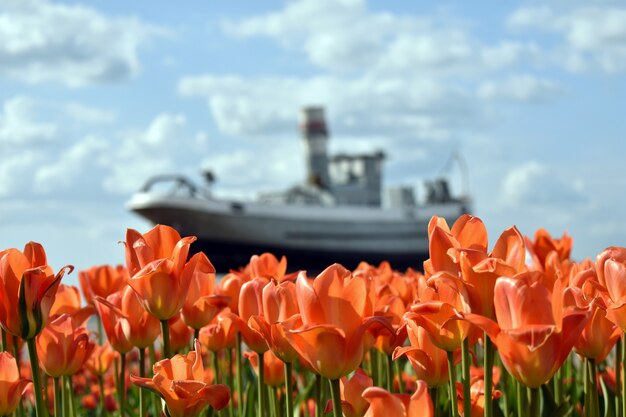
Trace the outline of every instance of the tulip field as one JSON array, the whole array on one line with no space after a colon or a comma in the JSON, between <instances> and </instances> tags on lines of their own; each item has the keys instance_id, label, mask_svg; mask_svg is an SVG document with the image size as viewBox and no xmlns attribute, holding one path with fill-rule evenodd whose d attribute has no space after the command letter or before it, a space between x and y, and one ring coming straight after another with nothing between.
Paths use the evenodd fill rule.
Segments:
<instances>
[{"instance_id":1,"label":"tulip field","mask_svg":"<svg viewBox=\"0 0 626 417\"><path fill-rule=\"evenodd\" d=\"M0 250L0 321L2 336L0 359L0 416L124 417L266 416L271 417L521 416L546 417L626 417L626 385L623 381L626 340L626 248L610 247L579 262L569 258L573 239L566 234L557 239L541 228L531 237L524 237L515 226L503 231L491 247L484 223L478 217L463 215L450 227L443 218L433 217L429 224L429 258L420 270L396 271L388 262L372 266L364 261L353 271L335 263L316 276L289 269L288 259L268 253L253 256L247 265L233 265L231 271L215 271L208 254L193 252L194 237L181 237L176 230L160 224L143 234L129 228L125 241L125 259L118 265L103 265L76 272L68 265L54 272L40 243L28 242L22 250L13 248ZM68 273L77 273L81 289L61 283Z\"/></svg>"}]
</instances>

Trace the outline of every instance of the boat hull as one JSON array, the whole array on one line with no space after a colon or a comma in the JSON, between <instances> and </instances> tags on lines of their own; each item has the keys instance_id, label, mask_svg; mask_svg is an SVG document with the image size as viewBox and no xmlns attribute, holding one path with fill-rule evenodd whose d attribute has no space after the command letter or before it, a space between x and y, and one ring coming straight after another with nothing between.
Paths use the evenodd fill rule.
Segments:
<instances>
[{"instance_id":1,"label":"boat hull","mask_svg":"<svg viewBox=\"0 0 626 417\"><path fill-rule=\"evenodd\" d=\"M130 209L157 224L167 224L177 229L184 236L195 235L199 240L191 246L194 251L204 251L220 273L246 265L252 255L268 252L287 257L290 271L303 269L311 273L319 272L336 261L353 270L361 260L375 265L385 260L390 262L393 268L403 270L409 267L421 270L423 262L428 256L428 244L427 227L431 214L412 210L387 210L369 207L323 207L272 205L253 203L242 203L205 199L155 196L150 194L137 194L129 204ZM453 212L454 217L461 213Z\"/></svg>"},{"instance_id":2,"label":"boat hull","mask_svg":"<svg viewBox=\"0 0 626 417\"><path fill-rule=\"evenodd\" d=\"M278 246L247 244L213 240L200 239L192 245L192 252L202 251L207 255L219 273L225 273L231 269L235 269L248 263L252 255L269 252L279 257L284 256L288 259L288 271L305 270L310 274L317 274L333 263L339 263L351 270L355 269L361 261L365 261L373 265L377 265L384 260L389 261L392 267L397 270L405 270L410 267L417 270L422 270L423 261L428 258L428 251L388 254L383 256L379 253L369 253L342 251L332 251L301 249L283 246Z\"/></svg>"}]
</instances>

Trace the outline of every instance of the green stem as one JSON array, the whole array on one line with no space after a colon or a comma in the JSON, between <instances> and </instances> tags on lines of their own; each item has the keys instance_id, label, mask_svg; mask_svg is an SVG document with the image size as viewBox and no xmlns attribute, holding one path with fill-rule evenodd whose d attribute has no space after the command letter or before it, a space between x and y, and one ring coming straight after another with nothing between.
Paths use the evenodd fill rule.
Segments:
<instances>
[{"instance_id":1,"label":"green stem","mask_svg":"<svg viewBox=\"0 0 626 417\"><path fill-rule=\"evenodd\" d=\"M556 371L554 378L554 392L555 402L558 406L562 403L563 397L563 384L564 374L563 376L564 371L563 366Z\"/></svg>"},{"instance_id":2,"label":"green stem","mask_svg":"<svg viewBox=\"0 0 626 417\"><path fill-rule=\"evenodd\" d=\"M199 340L199 337L200 329L194 329L194 335L193 337L191 349L194 349L195 340Z\"/></svg>"},{"instance_id":3,"label":"green stem","mask_svg":"<svg viewBox=\"0 0 626 417\"><path fill-rule=\"evenodd\" d=\"M292 373L292 369L293 365L291 362L285 362L285 377L286 399L286 417L293 417L294 407L293 400L294 402L293 396Z\"/></svg>"},{"instance_id":4,"label":"green stem","mask_svg":"<svg viewBox=\"0 0 626 417\"><path fill-rule=\"evenodd\" d=\"M387 360L386 362L387 368L387 382L386 380L387 385L387 389L390 393L393 392L393 387L394 389L393 383L394 375L393 360L391 355L385 355Z\"/></svg>"},{"instance_id":5,"label":"green stem","mask_svg":"<svg viewBox=\"0 0 626 417\"><path fill-rule=\"evenodd\" d=\"M429 394L431 398L433 404L434 410L434 417L439 417L440 415L440 409L438 401L438 393L439 389L437 385L436 387L433 387L429 388Z\"/></svg>"},{"instance_id":6,"label":"green stem","mask_svg":"<svg viewBox=\"0 0 626 417\"><path fill-rule=\"evenodd\" d=\"M104 332L102 323L101 319L99 315L95 315L97 323L98 335L98 343L101 347L104 343Z\"/></svg>"},{"instance_id":7,"label":"green stem","mask_svg":"<svg viewBox=\"0 0 626 417\"><path fill-rule=\"evenodd\" d=\"M516 397L518 416L523 416L527 414L527 411L525 405L525 399L526 393L524 389L523 388L522 383L516 380L515 382L516 384Z\"/></svg>"},{"instance_id":8,"label":"green stem","mask_svg":"<svg viewBox=\"0 0 626 417\"><path fill-rule=\"evenodd\" d=\"M317 417L321 417L324 409L324 407L322 403L322 379L321 375L317 374L315 376L316 380L315 381L315 397L316 407L315 416Z\"/></svg>"},{"instance_id":9,"label":"green stem","mask_svg":"<svg viewBox=\"0 0 626 417\"><path fill-rule=\"evenodd\" d=\"M167 359L171 358L170 345L169 325L169 321L167 320L161 320L161 328L162 332L163 342L162 350L163 356L161 359Z\"/></svg>"},{"instance_id":10,"label":"green stem","mask_svg":"<svg viewBox=\"0 0 626 417\"><path fill-rule=\"evenodd\" d=\"M140 412L139 417L145 417L147 413L147 398L145 390L139 386L139 406ZM140 377L146 377L146 369L145 365L146 357L146 349L142 347L143 348L139 348L139 369Z\"/></svg>"},{"instance_id":11,"label":"green stem","mask_svg":"<svg viewBox=\"0 0 626 417\"><path fill-rule=\"evenodd\" d=\"M266 397L265 393L264 372L264 356L262 353L258 353L258 414L259 416L263 416L267 415L266 408Z\"/></svg>"},{"instance_id":12,"label":"green stem","mask_svg":"<svg viewBox=\"0 0 626 417\"><path fill-rule=\"evenodd\" d=\"M340 389L340 379L333 379L335 380L330 380L331 394L333 405L333 409L334 417L341 417L343 416L341 404Z\"/></svg>"},{"instance_id":13,"label":"green stem","mask_svg":"<svg viewBox=\"0 0 626 417\"><path fill-rule=\"evenodd\" d=\"M469 340L466 336L462 343L462 365L463 393L463 404L464 416L471 416L471 408L470 375L470 361L471 363L469 345ZM489 391L485 390L485 404L491 400L491 396Z\"/></svg>"},{"instance_id":14,"label":"green stem","mask_svg":"<svg viewBox=\"0 0 626 417\"><path fill-rule=\"evenodd\" d=\"M120 353L120 366L119 381L118 400L118 404L120 412L120 416L122 417L124 416L125 396L125 379L126 357L126 353Z\"/></svg>"},{"instance_id":15,"label":"green stem","mask_svg":"<svg viewBox=\"0 0 626 417\"><path fill-rule=\"evenodd\" d=\"M106 406L106 398L104 383L104 379L103 375L98 375L98 380L100 392L100 401L101 413L101 417L105 417L107 413Z\"/></svg>"},{"instance_id":16,"label":"green stem","mask_svg":"<svg viewBox=\"0 0 626 417\"><path fill-rule=\"evenodd\" d=\"M626 417L626 383L622 382L620 386L621 386L621 402L622 406L621 410L622 412L621 416ZM622 376L623 378L625 373L624 370L624 361L626 357L626 342L622 341L621 349L622 349L621 359L622 371Z\"/></svg>"},{"instance_id":17,"label":"green stem","mask_svg":"<svg viewBox=\"0 0 626 417\"><path fill-rule=\"evenodd\" d=\"M237 402L238 409L238 413L239 417L243 417L243 374L242 351L242 337L240 332L238 332L236 338L236 368L237 376L236 381L236 385L238 404Z\"/></svg>"},{"instance_id":18,"label":"green stem","mask_svg":"<svg viewBox=\"0 0 626 417\"><path fill-rule=\"evenodd\" d=\"M583 361L584 381L583 389L584 395L584 416L591 416L592 402L591 398L590 379L590 373L588 363L588 359L584 357Z\"/></svg>"},{"instance_id":19,"label":"green stem","mask_svg":"<svg viewBox=\"0 0 626 417\"><path fill-rule=\"evenodd\" d=\"M370 352L371 378L372 377L374 387L375 386L380 386L379 373L379 366L377 350L375 349L371 349Z\"/></svg>"},{"instance_id":20,"label":"green stem","mask_svg":"<svg viewBox=\"0 0 626 417\"><path fill-rule=\"evenodd\" d=\"M399 393L404 395L405 391L404 382L402 376L403 375L401 371L400 364L401 358L399 358L394 361L394 371L397 376L398 374L399 382Z\"/></svg>"},{"instance_id":21,"label":"green stem","mask_svg":"<svg viewBox=\"0 0 626 417\"><path fill-rule=\"evenodd\" d=\"M59 388L59 377L58 377L53 378L54 401L54 416L57 417L62 417L61 391Z\"/></svg>"},{"instance_id":22,"label":"green stem","mask_svg":"<svg viewBox=\"0 0 626 417\"><path fill-rule=\"evenodd\" d=\"M212 352L212 365L214 369L214 383L216 384L220 383L219 361L218 353L216 350L216 352Z\"/></svg>"},{"instance_id":23,"label":"green stem","mask_svg":"<svg viewBox=\"0 0 626 417\"><path fill-rule=\"evenodd\" d=\"M70 415L70 404L69 393L67 389L66 389L64 377L60 377L59 381L62 399L62 416L67 417Z\"/></svg>"},{"instance_id":24,"label":"green stem","mask_svg":"<svg viewBox=\"0 0 626 417\"><path fill-rule=\"evenodd\" d=\"M229 347L226 348L227 362L227 371L226 375L227 379L227 384L232 393L234 391L233 382L234 379L232 363L232 349ZM228 405L228 413L229 417L233 417L234 411L233 401L231 400Z\"/></svg>"},{"instance_id":25,"label":"green stem","mask_svg":"<svg viewBox=\"0 0 626 417\"><path fill-rule=\"evenodd\" d=\"M597 381L597 367L593 359L589 359L588 364L589 369L590 387L590 395L589 397L591 401L591 415L595 417L600 417L599 402L599 397Z\"/></svg>"},{"instance_id":26,"label":"green stem","mask_svg":"<svg viewBox=\"0 0 626 417\"><path fill-rule=\"evenodd\" d=\"M529 417L540 417L541 406L540 395L540 388L529 388L530 392L530 398Z\"/></svg>"},{"instance_id":27,"label":"green stem","mask_svg":"<svg viewBox=\"0 0 626 417\"><path fill-rule=\"evenodd\" d=\"M68 392L68 395L70 411L69 416L71 417L75 417L76 415L76 411L74 391L72 388L72 382L71 375L66 375L68 376L63 376L62 380Z\"/></svg>"},{"instance_id":28,"label":"green stem","mask_svg":"<svg viewBox=\"0 0 626 417\"><path fill-rule=\"evenodd\" d=\"M18 373L21 378L21 358L19 344L19 340L18 336L12 335L13 341L14 355L17 365ZM18 401L17 416L20 417L25 417L25 412L22 400Z\"/></svg>"},{"instance_id":29,"label":"green stem","mask_svg":"<svg viewBox=\"0 0 626 417\"><path fill-rule=\"evenodd\" d=\"M273 387L268 386L267 388L269 400L269 404L271 412L271 416L273 417L277 417L279 409L278 411L277 403L276 392L273 388Z\"/></svg>"},{"instance_id":30,"label":"green stem","mask_svg":"<svg viewBox=\"0 0 626 417\"><path fill-rule=\"evenodd\" d=\"M447 353L449 376L449 389L452 417L459 417L458 406L456 391L456 371L454 361L454 356L453 352L449 351Z\"/></svg>"},{"instance_id":31,"label":"green stem","mask_svg":"<svg viewBox=\"0 0 626 417\"><path fill-rule=\"evenodd\" d=\"M493 417L493 403L492 399L493 379L494 347L492 341L486 333L484 335L484 390L485 394L484 413L484 417Z\"/></svg>"},{"instance_id":32,"label":"green stem","mask_svg":"<svg viewBox=\"0 0 626 417\"><path fill-rule=\"evenodd\" d=\"M621 380L622 360L623 362L622 354L623 334L618 340L616 345L615 368L616 383L615 390L615 399L616 417L622 416L623 410L623 402L624 398L620 393L624 391L621 388Z\"/></svg>"},{"instance_id":33,"label":"green stem","mask_svg":"<svg viewBox=\"0 0 626 417\"><path fill-rule=\"evenodd\" d=\"M32 372L33 385L35 393L36 405L36 417L43 417L47 416L47 410L45 404L43 400L43 396L41 378L40 370L38 361L38 357L36 347L35 338L31 338L26 341L28 349Z\"/></svg>"},{"instance_id":34,"label":"green stem","mask_svg":"<svg viewBox=\"0 0 626 417\"><path fill-rule=\"evenodd\" d=\"M8 350L7 347L7 335L4 329L0 327L0 331L2 342L2 350L3 352Z\"/></svg>"}]
</instances>

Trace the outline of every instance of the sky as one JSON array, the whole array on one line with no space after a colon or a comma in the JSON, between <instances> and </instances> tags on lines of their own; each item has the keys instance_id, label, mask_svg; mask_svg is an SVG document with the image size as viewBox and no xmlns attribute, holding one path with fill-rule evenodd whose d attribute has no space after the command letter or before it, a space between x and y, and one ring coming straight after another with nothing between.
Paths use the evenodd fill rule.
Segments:
<instances>
[{"instance_id":1,"label":"sky","mask_svg":"<svg viewBox=\"0 0 626 417\"><path fill-rule=\"evenodd\" d=\"M482 1L400 2L353 0L316 0L245 2L205 2L0 0L0 248L22 247L31 240L44 244L52 267L73 264L79 269L99 264L124 262L122 241L129 226L145 233L151 225L128 211L125 204L152 174L180 173L201 184L201 169L210 167L217 179L213 192L241 196L288 187L304 178L302 147L297 127L301 106L324 105L330 129L330 152L384 150L387 155L383 178L388 185L420 186L423 180L440 174L451 154L461 154L467 165L474 213L486 222L492 244L504 229L514 224L529 237L541 226L557 237L565 231L574 238L573 258L595 257L605 246L626 246L626 167L626 7L623 2L562 0L505 2ZM452 166L449 172L458 193L460 170Z\"/></svg>"}]
</instances>

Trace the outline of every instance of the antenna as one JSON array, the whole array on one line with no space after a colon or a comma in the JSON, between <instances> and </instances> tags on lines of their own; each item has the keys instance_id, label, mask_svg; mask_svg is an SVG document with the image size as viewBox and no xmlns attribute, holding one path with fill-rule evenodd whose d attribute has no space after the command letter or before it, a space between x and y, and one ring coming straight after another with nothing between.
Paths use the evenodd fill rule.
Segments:
<instances>
[{"instance_id":1,"label":"antenna","mask_svg":"<svg viewBox=\"0 0 626 417\"><path fill-rule=\"evenodd\" d=\"M451 170L453 163L456 162L460 170L461 175L462 193L463 197L469 197L469 172L467 164L465 159L459 151L454 151L444 165L440 172L443 173Z\"/></svg>"}]
</instances>

